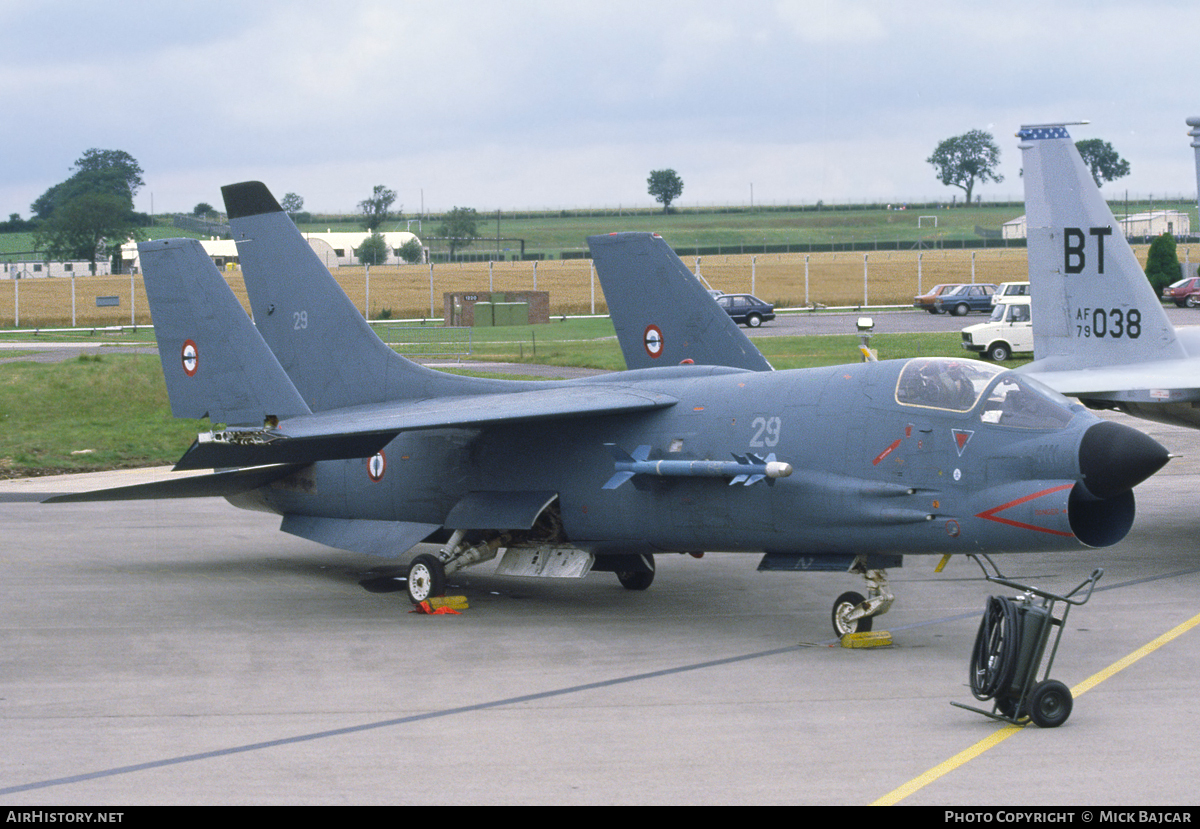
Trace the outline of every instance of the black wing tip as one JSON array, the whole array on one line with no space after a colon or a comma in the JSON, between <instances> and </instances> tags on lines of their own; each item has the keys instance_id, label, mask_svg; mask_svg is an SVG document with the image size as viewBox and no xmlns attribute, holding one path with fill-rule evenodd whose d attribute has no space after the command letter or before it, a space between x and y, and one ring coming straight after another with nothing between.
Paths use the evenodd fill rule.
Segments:
<instances>
[{"instance_id":1,"label":"black wing tip","mask_svg":"<svg viewBox=\"0 0 1200 829\"><path fill-rule=\"evenodd\" d=\"M283 212L282 208L264 183L257 181L249 181L222 186L221 190L226 208L227 215L230 220L240 218L270 213Z\"/></svg>"}]
</instances>

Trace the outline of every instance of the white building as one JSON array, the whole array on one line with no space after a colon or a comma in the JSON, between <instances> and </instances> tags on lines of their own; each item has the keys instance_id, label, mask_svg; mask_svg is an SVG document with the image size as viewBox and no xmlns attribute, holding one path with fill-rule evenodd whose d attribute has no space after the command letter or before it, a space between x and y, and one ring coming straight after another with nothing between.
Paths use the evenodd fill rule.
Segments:
<instances>
[{"instance_id":1,"label":"white building","mask_svg":"<svg viewBox=\"0 0 1200 829\"><path fill-rule=\"evenodd\" d=\"M1190 235L1190 217L1186 212L1163 210L1128 215L1117 219L1127 237L1151 237L1168 233L1175 236ZM1004 239L1024 239L1027 235L1025 215L1005 223L1002 227L1002 234Z\"/></svg>"},{"instance_id":2,"label":"white building","mask_svg":"<svg viewBox=\"0 0 1200 829\"><path fill-rule=\"evenodd\" d=\"M94 269L89 261L81 260L62 262L52 262L32 261L0 263L0 279L21 279L51 277L63 277L111 274L111 261L106 257L96 262Z\"/></svg>"},{"instance_id":3,"label":"white building","mask_svg":"<svg viewBox=\"0 0 1200 829\"><path fill-rule=\"evenodd\" d=\"M304 234L310 245L330 270L343 265L360 265L355 252L371 234L365 232L332 232ZM395 231L381 234L386 241L389 251L388 259L383 264L392 265L405 264L398 253L399 249L413 240L420 241L416 235L406 231Z\"/></svg>"},{"instance_id":4,"label":"white building","mask_svg":"<svg viewBox=\"0 0 1200 829\"><path fill-rule=\"evenodd\" d=\"M360 265L355 252L370 235L367 231L355 232L304 233L310 246L321 260L330 269L348 265ZM224 269L229 265L238 263L238 253L234 240L215 239L201 240L201 244L219 269ZM397 251L412 240L420 241L416 235L405 231L382 233L389 250L388 259L380 264L391 265L405 264ZM122 247L125 267L139 267L136 243L130 242Z\"/></svg>"}]
</instances>

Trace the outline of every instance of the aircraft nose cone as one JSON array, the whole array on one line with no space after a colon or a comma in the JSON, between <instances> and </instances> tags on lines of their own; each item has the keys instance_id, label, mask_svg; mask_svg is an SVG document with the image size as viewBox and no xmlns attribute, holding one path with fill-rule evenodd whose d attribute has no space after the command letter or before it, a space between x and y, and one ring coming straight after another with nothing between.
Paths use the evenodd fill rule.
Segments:
<instances>
[{"instance_id":1,"label":"aircraft nose cone","mask_svg":"<svg viewBox=\"0 0 1200 829\"><path fill-rule=\"evenodd\" d=\"M1097 498L1106 499L1128 491L1164 466L1170 457L1168 451L1156 441L1137 430L1111 421L1102 421L1088 428L1080 443L1079 453L1080 467L1087 490Z\"/></svg>"}]
</instances>

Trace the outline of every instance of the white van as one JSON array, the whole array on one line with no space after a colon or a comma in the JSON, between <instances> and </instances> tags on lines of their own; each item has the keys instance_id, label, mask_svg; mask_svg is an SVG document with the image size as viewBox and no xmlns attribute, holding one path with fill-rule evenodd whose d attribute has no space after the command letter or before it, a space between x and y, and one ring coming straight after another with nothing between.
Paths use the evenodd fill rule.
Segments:
<instances>
[{"instance_id":1,"label":"white van","mask_svg":"<svg viewBox=\"0 0 1200 829\"><path fill-rule=\"evenodd\" d=\"M964 328L962 332L962 345L964 349L978 353L986 359L1002 362L1018 352L1032 352L1034 347L1029 296L1016 295L996 304L988 321Z\"/></svg>"},{"instance_id":2,"label":"white van","mask_svg":"<svg viewBox=\"0 0 1200 829\"><path fill-rule=\"evenodd\" d=\"M1030 283L1026 281L1024 282L1007 282L1001 283L992 298L993 305L1008 301L1019 296L1030 296Z\"/></svg>"}]
</instances>

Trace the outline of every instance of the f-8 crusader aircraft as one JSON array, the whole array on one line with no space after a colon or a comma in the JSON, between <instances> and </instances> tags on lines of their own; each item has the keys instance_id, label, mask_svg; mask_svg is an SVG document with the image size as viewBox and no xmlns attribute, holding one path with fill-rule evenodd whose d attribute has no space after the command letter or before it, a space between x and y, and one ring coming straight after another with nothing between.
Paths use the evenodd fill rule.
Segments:
<instances>
[{"instance_id":1,"label":"f-8 crusader aircraft","mask_svg":"<svg viewBox=\"0 0 1200 829\"><path fill-rule=\"evenodd\" d=\"M282 530L343 549L398 558L423 540L441 547L412 557L406 587L413 602L440 594L452 572L499 557L499 574L576 576L610 570L630 590L649 587L657 553L756 552L764 570L855 570L867 578L867 595L844 593L832 609L835 632L866 630L893 601L885 574L908 554L1016 553L1104 546L1123 539L1135 518L1133 487L1167 462L1167 450L1138 431L1098 418L1037 382L974 360L922 358L778 372L746 351L745 337L679 353L674 337L702 334L715 305L661 239L649 234L619 234L589 239L606 296L626 295L650 284L655 296L682 298L678 303L640 305L656 335L642 339L647 363L676 356L678 362L570 381L508 381L454 376L422 367L396 354L377 338L264 186L251 181L224 190L254 316L253 324L198 243L183 238L138 245L173 413L226 425L197 439L177 468L221 470L180 481L70 496L66 500L222 495L237 506L279 513Z\"/></svg>"}]
</instances>

